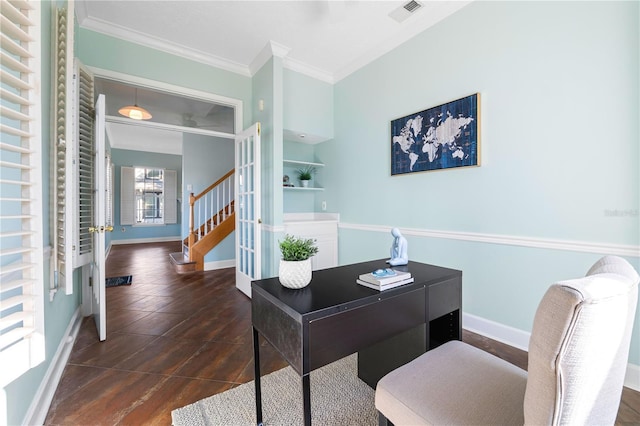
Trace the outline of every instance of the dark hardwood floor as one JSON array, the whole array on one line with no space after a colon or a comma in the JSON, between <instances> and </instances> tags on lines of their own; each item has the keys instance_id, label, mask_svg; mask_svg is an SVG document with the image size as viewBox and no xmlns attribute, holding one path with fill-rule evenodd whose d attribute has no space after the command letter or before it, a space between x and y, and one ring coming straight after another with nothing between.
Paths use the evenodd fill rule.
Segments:
<instances>
[{"instance_id":1,"label":"dark hardwood floor","mask_svg":"<svg viewBox=\"0 0 640 426\"><path fill-rule=\"evenodd\" d=\"M133 285L107 288L107 341L98 342L93 318L85 318L46 418L46 425L134 425L149 424L170 425L171 411L254 379L250 319L250 300L234 287L235 269L229 269L180 275L174 272L168 253L180 251L180 243L167 243L113 246L107 261L107 276L133 275ZM463 340L526 369L527 357L525 352L478 335L464 331ZM616 424L640 425L640 393L625 388ZM264 341L261 350L261 365L264 375L288 364Z\"/></svg>"}]
</instances>

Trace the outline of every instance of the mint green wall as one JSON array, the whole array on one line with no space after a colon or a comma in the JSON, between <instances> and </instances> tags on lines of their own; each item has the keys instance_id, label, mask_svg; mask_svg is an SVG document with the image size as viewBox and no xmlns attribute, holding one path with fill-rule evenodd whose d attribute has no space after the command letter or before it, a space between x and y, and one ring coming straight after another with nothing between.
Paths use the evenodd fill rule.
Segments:
<instances>
[{"instance_id":1,"label":"mint green wall","mask_svg":"<svg viewBox=\"0 0 640 426\"><path fill-rule=\"evenodd\" d=\"M243 127L247 127L252 123L251 114L251 78L243 76L173 55L162 51L149 48L82 28L76 26L76 56L86 65L162 82L241 100L243 101Z\"/></svg>"},{"instance_id":2,"label":"mint green wall","mask_svg":"<svg viewBox=\"0 0 640 426\"><path fill-rule=\"evenodd\" d=\"M328 206L337 206L344 224L380 225L414 229L478 233L617 245L639 246L639 83L639 2L475 2L335 85L335 139L319 146L316 152L327 165ZM546 288L555 281L581 276L602 255L430 238L409 237L410 258L463 269L463 311L526 331L531 331L534 311ZM482 94L482 167L390 176L390 120L476 92ZM383 233L342 228L340 232L340 263L387 256L392 237ZM630 362L640 365L640 318L636 318ZM630 212L628 216L612 216L606 212L614 210ZM638 257L628 259L640 271Z\"/></svg>"},{"instance_id":3,"label":"mint green wall","mask_svg":"<svg viewBox=\"0 0 640 426\"><path fill-rule=\"evenodd\" d=\"M261 123L261 185L262 221L264 225L273 227L282 225L282 202L283 197L282 182L283 134L283 102L282 98L283 88L283 73L282 58L272 57L255 74L253 78L253 96L254 100L253 113L254 120ZM261 235L262 265L262 277L270 277L276 275L276 263L279 258L277 250L277 236L274 232L263 231ZM263 111L259 110L258 105L259 99L264 101Z\"/></svg>"},{"instance_id":4,"label":"mint green wall","mask_svg":"<svg viewBox=\"0 0 640 426\"><path fill-rule=\"evenodd\" d=\"M640 177L638 170L639 146L639 4L635 2L476 2L333 86L333 140L314 146L316 159L326 164L323 175L328 211L340 212L343 223L476 233L638 246ZM324 84L282 69L282 59L274 58L251 79L84 29L76 28L77 56L88 65L243 100L244 127L261 120L271 179L268 225L281 225L282 125L314 126L307 116L283 107L288 102L304 107L303 98L289 88L328 91ZM549 283L582 275L601 254L595 254L408 236L410 258L464 270L463 311L523 330L530 330L535 309ZM476 92L482 93L482 163L480 167L390 177L389 120ZM76 270L72 297L58 292L51 304L45 296L47 361L6 386L8 424L21 424L79 302L79 276ZM340 263L387 256L392 237L384 233L341 228L339 244ZM52 2L42 2L43 78L43 182L48 182L51 73L50 26ZM279 232L264 232L270 239L262 244L266 260L263 276L274 275ZM630 362L640 365L640 314L636 317ZM48 207L51 195L45 184L42 203ZM265 112L257 111L257 99L265 99ZM371 201L378 196L387 201L371 208ZM615 210L633 213L624 217L606 213ZM44 289L48 291L50 272L46 267ZM48 208L43 209L43 222L48 228ZM326 104L325 98L317 103L310 102L308 108ZM638 257L628 259L640 270ZM45 245L49 244L49 234L45 232Z\"/></svg>"},{"instance_id":5,"label":"mint green wall","mask_svg":"<svg viewBox=\"0 0 640 426\"><path fill-rule=\"evenodd\" d=\"M176 171L178 177L177 185L179 198L182 179L182 157L178 155L155 153L131 150L112 149L112 161L114 165L114 229L111 235L112 241L155 238L173 238L179 241L181 234L181 223L183 215L180 211L180 207L178 206L177 224L134 226L121 224L121 166L138 167L156 167Z\"/></svg>"},{"instance_id":6,"label":"mint green wall","mask_svg":"<svg viewBox=\"0 0 640 426\"><path fill-rule=\"evenodd\" d=\"M333 85L307 76L285 68L283 85L284 115L284 128L291 130L324 137L329 139L333 137L334 132L333 121Z\"/></svg>"},{"instance_id":7,"label":"mint green wall","mask_svg":"<svg viewBox=\"0 0 640 426\"><path fill-rule=\"evenodd\" d=\"M189 233L189 196L191 192L197 195L234 168L234 143L233 139L228 139L192 134L183 134L183 153L182 160L184 165L182 179L182 215L185 219L182 224L182 237L186 238ZM203 258L205 262L228 260L235 259L235 233L233 232ZM187 191L187 185L192 185L192 191Z\"/></svg>"}]
</instances>

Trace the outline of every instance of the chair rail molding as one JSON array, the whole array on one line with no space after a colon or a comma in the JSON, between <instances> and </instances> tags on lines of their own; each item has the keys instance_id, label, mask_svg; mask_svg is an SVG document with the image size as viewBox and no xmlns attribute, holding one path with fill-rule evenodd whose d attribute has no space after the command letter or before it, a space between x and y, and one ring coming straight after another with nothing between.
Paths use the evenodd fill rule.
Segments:
<instances>
[{"instance_id":1,"label":"chair rail molding","mask_svg":"<svg viewBox=\"0 0 640 426\"><path fill-rule=\"evenodd\" d=\"M444 231L414 228L399 228L404 235L408 235L429 238L436 238L474 242L517 246L533 248L539 248L598 254L606 254L630 257L640 257L640 246L599 243L582 241L562 240L517 236L450 231ZM348 229L377 232L390 233L392 226L358 224L341 222L338 226L343 229Z\"/></svg>"}]
</instances>

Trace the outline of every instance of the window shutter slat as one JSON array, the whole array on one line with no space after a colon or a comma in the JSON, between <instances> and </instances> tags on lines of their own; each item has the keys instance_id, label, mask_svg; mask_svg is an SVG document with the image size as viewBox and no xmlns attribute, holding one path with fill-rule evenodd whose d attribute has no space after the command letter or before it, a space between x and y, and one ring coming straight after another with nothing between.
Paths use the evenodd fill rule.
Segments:
<instances>
[{"instance_id":1,"label":"window shutter slat","mask_svg":"<svg viewBox=\"0 0 640 426\"><path fill-rule=\"evenodd\" d=\"M0 124L0 132L19 137L30 138L32 135L33 137L32 133L17 128L2 124Z\"/></svg>"},{"instance_id":2,"label":"window shutter slat","mask_svg":"<svg viewBox=\"0 0 640 426\"><path fill-rule=\"evenodd\" d=\"M3 88L0 88L0 98L12 103L21 105L26 106L28 106L32 104L27 98L22 97L15 93L11 92L8 91Z\"/></svg>"},{"instance_id":3,"label":"window shutter slat","mask_svg":"<svg viewBox=\"0 0 640 426\"><path fill-rule=\"evenodd\" d=\"M17 72L31 72L28 66L21 62L15 59L11 56L0 51L0 61L6 66Z\"/></svg>"},{"instance_id":4,"label":"window shutter slat","mask_svg":"<svg viewBox=\"0 0 640 426\"><path fill-rule=\"evenodd\" d=\"M15 7L11 3L7 2L2 2L0 8L1 14L7 18L9 22L15 25L32 26L36 25L28 18L29 17L20 11L20 8L24 8L31 9L30 5L26 2L21 3L23 4L18 4L19 7Z\"/></svg>"},{"instance_id":5,"label":"window shutter slat","mask_svg":"<svg viewBox=\"0 0 640 426\"><path fill-rule=\"evenodd\" d=\"M3 33L0 36L0 47L7 52L25 58L31 58L32 56L30 52L19 44L14 41L9 37Z\"/></svg>"},{"instance_id":6,"label":"window shutter slat","mask_svg":"<svg viewBox=\"0 0 640 426\"><path fill-rule=\"evenodd\" d=\"M4 70L0 70L0 82L4 83L17 89L31 90L35 88L27 81L25 81L15 76Z\"/></svg>"},{"instance_id":7,"label":"window shutter slat","mask_svg":"<svg viewBox=\"0 0 640 426\"><path fill-rule=\"evenodd\" d=\"M29 121L33 119L27 114L2 106L0 106L0 115L15 120L25 121Z\"/></svg>"},{"instance_id":8,"label":"window shutter slat","mask_svg":"<svg viewBox=\"0 0 640 426\"><path fill-rule=\"evenodd\" d=\"M4 15L4 8L3 10L3 15L0 16L0 24L3 28L2 32L15 39L26 42L30 42L35 41L28 33L24 31L17 25L12 22L8 16Z\"/></svg>"}]
</instances>

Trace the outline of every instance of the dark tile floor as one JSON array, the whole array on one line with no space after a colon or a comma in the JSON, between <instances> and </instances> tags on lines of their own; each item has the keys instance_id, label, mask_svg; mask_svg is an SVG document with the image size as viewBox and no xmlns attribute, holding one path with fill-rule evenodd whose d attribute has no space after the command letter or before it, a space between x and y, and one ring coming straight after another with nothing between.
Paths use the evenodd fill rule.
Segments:
<instances>
[{"instance_id":1,"label":"dark tile floor","mask_svg":"<svg viewBox=\"0 0 640 426\"><path fill-rule=\"evenodd\" d=\"M108 276L133 275L133 285L107 288L107 341L98 342L93 318L85 318L47 416L46 424L106 424L170 424L172 410L254 379L249 299L234 287L235 273L234 268L183 275L177 274L169 261L169 253L180 250L180 243L153 244L113 246L106 265ZM287 365L266 343L261 365L265 372L277 370Z\"/></svg>"},{"instance_id":2,"label":"dark tile floor","mask_svg":"<svg viewBox=\"0 0 640 426\"><path fill-rule=\"evenodd\" d=\"M169 253L180 251L180 243L167 243L113 246L106 265L107 276L133 275L133 285L107 288L107 341L98 342L93 318L85 318L50 408L45 425L170 425L172 410L253 380L253 362L249 299L235 288L235 268L179 275L175 272L169 260ZM464 330L462 340L526 369L527 353ZM640 393L625 388L616 425L640 425ZM261 370L265 374L286 366L286 362L266 343L261 346Z\"/></svg>"}]
</instances>

